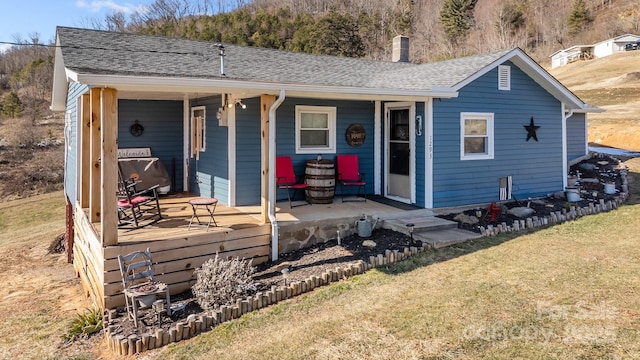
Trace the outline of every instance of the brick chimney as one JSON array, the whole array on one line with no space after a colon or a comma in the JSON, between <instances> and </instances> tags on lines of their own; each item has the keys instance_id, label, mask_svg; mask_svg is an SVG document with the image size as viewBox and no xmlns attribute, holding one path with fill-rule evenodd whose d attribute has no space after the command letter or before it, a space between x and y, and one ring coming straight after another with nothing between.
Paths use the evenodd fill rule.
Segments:
<instances>
[{"instance_id":1,"label":"brick chimney","mask_svg":"<svg viewBox=\"0 0 640 360\"><path fill-rule=\"evenodd\" d=\"M392 59L393 62L409 62L409 38L403 35L399 35L393 38Z\"/></svg>"}]
</instances>

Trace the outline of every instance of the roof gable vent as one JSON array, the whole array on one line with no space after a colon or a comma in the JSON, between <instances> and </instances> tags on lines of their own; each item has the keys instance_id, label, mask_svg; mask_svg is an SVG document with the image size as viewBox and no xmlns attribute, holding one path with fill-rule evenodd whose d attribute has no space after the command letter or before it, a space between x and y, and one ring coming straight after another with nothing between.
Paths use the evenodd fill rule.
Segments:
<instances>
[{"instance_id":1,"label":"roof gable vent","mask_svg":"<svg viewBox=\"0 0 640 360\"><path fill-rule=\"evenodd\" d=\"M498 89L500 90L504 90L509 91L510 89L510 66L504 65L500 65L498 68Z\"/></svg>"}]
</instances>

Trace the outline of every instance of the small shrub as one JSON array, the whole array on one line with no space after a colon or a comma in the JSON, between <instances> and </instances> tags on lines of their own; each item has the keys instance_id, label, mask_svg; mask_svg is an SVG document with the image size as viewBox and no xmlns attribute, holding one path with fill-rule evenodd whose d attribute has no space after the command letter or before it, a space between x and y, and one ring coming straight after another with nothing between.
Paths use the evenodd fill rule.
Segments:
<instances>
[{"instance_id":1,"label":"small shrub","mask_svg":"<svg viewBox=\"0 0 640 360\"><path fill-rule=\"evenodd\" d=\"M65 340L72 341L80 337L86 337L101 330L103 325L102 320L102 314L99 308L94 308L86 310L84 314L77 314L71 324L68 332L64 336Z\"/></svg>"},{"instance_id":2,"label":"small shrub","mask_svg":"<svg viewBox=\"0 0 640 360\"><path fill-rule=\"evenodd\" d=\"M255 269L252 265L252 260L240 259L237 257L226 260L220 258L217 253L215 258L209 259L200 267L195 270L197 278L196 282L191 289L201 307L205 310L211 310L217 308L222 305L230 304L240 297L245 296L256 290L256 285L252 278Z\"/></svg>"},{"instance_id":3,"label":"small shrub","mask_svg":"<svg viewBox=\"0 0 640 360\"><path fill-rule=\"evenodd\" d=\"M32 148L36 146L45 136L42 129L35 126L27 119L16 119L12 125L12 137L10 141L14 147L15 146L25 148Z\"/></svg>"}]
</instances>

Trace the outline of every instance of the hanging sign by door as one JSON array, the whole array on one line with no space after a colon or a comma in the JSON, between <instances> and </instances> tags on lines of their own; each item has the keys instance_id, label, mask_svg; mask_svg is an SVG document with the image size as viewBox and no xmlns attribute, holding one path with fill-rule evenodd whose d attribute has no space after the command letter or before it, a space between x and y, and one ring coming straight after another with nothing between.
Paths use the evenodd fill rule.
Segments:
<instances>
[{"instance_id":1,"label":"hanging sign by door","mask_svg":"<svg viewBox=\"0 0 640 360\"><path fill-rule=\"evenodd\" d=\"M351 124L347 129L345 134L346 138L346 142L353 147L357 147L363 144L365 140L366 135L365 130L363 126L359 124Z\"/></svg>"}]
</instances>

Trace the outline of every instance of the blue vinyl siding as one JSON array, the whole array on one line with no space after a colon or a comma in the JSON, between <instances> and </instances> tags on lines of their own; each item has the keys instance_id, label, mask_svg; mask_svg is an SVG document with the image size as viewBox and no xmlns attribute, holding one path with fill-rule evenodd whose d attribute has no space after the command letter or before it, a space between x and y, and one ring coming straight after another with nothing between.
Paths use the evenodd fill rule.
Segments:
<instances>
[{"instance_id":1,"label":"blue vinyl siding","mask_svg":"<svg viewBox=\"0 0 640 360\"><path fill-rule=\"evenodd\" d=\"M245 205L254 205L260 203L261 191L261 130L260 98L243 99L243 103L248 106L246 109L236 108L236 203L238 206Z\"/></svg>"},{"instance_id":2,"label":"blue vinyl siding","mask_svg":"<svg viewBox=\"0 0 640 360\"><path fill-rule=\"evenodd\" d=\"M560 102L511 63L507 62L511 67L511 91L497 91L497 67L477 79L460 90L458 98L434 100L434 207L442 207L486 203L499 200L499 178L510 175L513 179L513 195L518 198L543 196L562 189L563 174L562 143L562 116ZM494 114L495 158L490 160L460 160L460 112L482 112ZM531 116L539 128L537 132L538 142L532 139L526 141L527 133L523 126L529 124Z\"/></svg>"},{"instance_id":3,"label":"blue vinyl siding","mask_svg":"<svg viewBox=\"0 0 640 360\"><path fill-rule=\"evenodd\" d=\"M321 154L322 158L335 161L337 154L358 154L360 171L365 174L366 188L366 193L373 193L374 167L374 127L375 105L372 101L354 101L287 98L277 111L276 152L278 156L286 155L292 158L296 175L304 175L307 160L316 159L316 154L296 154L295 139L295 105L320 106L332 106L337 108L336 130L336 154ZM365 130L366 136L364 144L358 147L351 147L346 141L345 134L348 126L355 123L361 124ZM286 199L287 195L284 190L278 190L277 199ZM355 193L358 189L346 189L347 191ZM336 190L337 195L340 191L339 185Z\"/></svg>"},{"instance_id":4,"label":"blue vinyl siding","mask_svg":"<svg viewBox=\"0 0 640 360\"><path fill-rule=\"evenodd\" d=\"M66 149L65 170L65 180L64 178L65 193L75 208L78 190L77 187L78 171L77 166L79 147L78 130L78 103L79 97L87 91L89 87L72 81L69 85L67 96L65 119L70 115L70 123L66 125L70 127L70 134L65 140L70 142L65 145Z\"/></svg>"},{"instance_id":5,"label":"blue vinyl siding","mask_svg":"<svg viewBox=\"0 0 640 360\"><path fill-rule=\"evenodd\" d=\"M567 160L573 160L586 155L586 145L587 141L586 136L586 128L587 124L586 119L586 115L582 113L578 114L573 114L567 121Z\"/></svg>"},{"instance_id":6,"label":"blue vinyl siding","mask_svg":"<svg viewBox=\"0 0 640 360\"><path fill-rule=\"evenodd\" d=\"M151 147L152 157L158 157L166 168L172 182L171 190L180 192L183 188L183 108L183 101L132 100L118 100L119 115L118 122L118 148ZM145 128L142 136L134 137L130 132L130 128L136 121Z\"/></svg>"},{"instance_id":7,"label":"blue vinyl siding","mask_svg":"<svg viewBox=\"0 0 640 360\"><path fill-rule=\"evenodd\" d=\"M229 185L228 162L228 127L224 126L219 126L219 122L216 117L217 110L221 105L221 96L215 96L196 100L191 102L191 107L200 106L206 106L206 138L205 140L206 148L204 152L200 152L199 161L192 157L189 162L190 180L190 192L198 195L214 197L218 199L221 204L229 205Z\"/></svg>"},{"instance_id":8,"label":"blue vinyl siding","mask_svg":"<svg viewBox=\"0 0 640 360\"><path fill-rule=\"evenodd\" d=\"M365 173L368 193L373 192L373 147L374 103L367 101L337 101L287 98L277 111L276 149L277 155L288 155L292 157L296 174L303 175L305 171L306 160L315 159L315 154L295 154L295 105L330 106L337 106L336 138L337 154L359 154L360 170ZM260 98L243 99L248 109L236 108L236 202L238 206L256 204L260 203L261 179L261 145ZM191 106L206 105L207 128L206 151L200 154L200 159L197 163L197 177L195 159L191 159L192 179L192 192L205 196L214 196L224 203L228 203L228 135L227 127L218 127L215 112L220 105L220 97L214 97L193 102ZM355 122L364 126L367 138L361 147L352 147L346 143L345 135L347 127ZM335 161L335 154L323 154L323 158ZM277 195L278 199L286 199L286 192L280 190Z\"/></svg>"}]
</instances>

